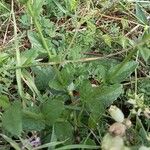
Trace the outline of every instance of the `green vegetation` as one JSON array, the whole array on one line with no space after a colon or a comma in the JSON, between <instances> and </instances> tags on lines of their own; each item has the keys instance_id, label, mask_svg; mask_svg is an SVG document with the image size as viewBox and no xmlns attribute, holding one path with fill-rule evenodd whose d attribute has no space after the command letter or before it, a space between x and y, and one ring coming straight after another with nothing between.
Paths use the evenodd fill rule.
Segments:
<instances>
[{"instance_id":1,"label":"green vegetation","mask_svg":"<svg viewBox=\"0 0 150 150\"><path fill-rule=\"evenodd\" d=\"M150 144L150 2L139 0L45 0L0 0L0 7L0 92L0 150L7 150L11 149L20 150L48 150L87 149L91 150L95 149L110 150L149 150Z\"/></svg>"}]
</instances>

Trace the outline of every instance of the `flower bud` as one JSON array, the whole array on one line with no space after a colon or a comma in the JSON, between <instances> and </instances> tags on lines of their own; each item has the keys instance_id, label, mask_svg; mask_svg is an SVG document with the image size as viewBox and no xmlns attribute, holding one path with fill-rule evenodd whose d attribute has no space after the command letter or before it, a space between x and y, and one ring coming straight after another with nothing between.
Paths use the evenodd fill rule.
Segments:
<instances>
[{"instance_id":1,"label":"flower bud","mask_svg":"<svg viewBox=\"0 0 150 150\"><path fill-rule=\"evenodd\" d=\"M109 109L109 112L112 118L117 122L123 122L124 120L124 115L122 111L117 107L112 105Z\"/></svg>"},{"instance_id":2,"label":"flower bud","mask_svg":"<svg viewBox=\"0 0 150 150\"><path fill-rule=\"evenodd\" d=\"M101 143L102 147L101 145L102 150L122 150L124 146L124 142L122 137L118 136L113 136L108 133L104 136L104 137L102 141L102 145Z\"/></svg>"},{"instance_id":3,"label":"flower bud","mask_svg":"<svg viewBox=\"0 0 150 150\"><path fill-rule=\"evenodd\" d=\"M126 117L126 120L125 118L123 122L124 124L128 129L132 126L132 122L128 119Z\"/></svg>"}]
</instances>

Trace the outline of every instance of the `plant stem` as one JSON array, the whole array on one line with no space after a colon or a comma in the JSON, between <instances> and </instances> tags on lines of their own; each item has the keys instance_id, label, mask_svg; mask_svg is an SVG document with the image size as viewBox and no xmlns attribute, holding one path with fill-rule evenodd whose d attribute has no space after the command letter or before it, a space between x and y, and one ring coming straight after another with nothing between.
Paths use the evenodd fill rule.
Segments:
<instances>
[{"instance_id":1,"label":"plant stem","mask_svg":"<svg viewBox=\"0 0 150 150\"><path fill-rule=\"evenodd\" d=\"M114 53L104 56L96 57L84 58L73 60L68 60L56 62L52 62L44 63L35 64L20 66L15 67L7 69L10 70L12 70L20 68L36 67L37 66L44 66L55 65L53 66L60 64L75 63L82 63L86 62L99 60L109 58L123 53L133 49L134 50L129 53L129 54L120 65L122 66L117 67L121 69L124 64L125 62L126 64L126 61L130 60L130 57L131 59L133 55L138 51L137 47L140 46L141 46L147 42L148 41L150 40L148 39L146 40L145 40L137 44L133 47L127 48L129 49L124 50Z\"/></svg>"},{"instance_id":2,"label":"plant stem","mask_svg":"<svg viewBox=\"0 0 150 150\"><path fill-rule=\"evenodd\" d=\"M137 91L138 85L137 86L138 82L137 73L137 67L135 70L135 95L137 95ZM138 62L138 58L139 52L137 50L136 62Z\"/></svg>"},{"instance_id":3,"label":"plant stem","mask_svg":"<svg viewBox=\"0 0 150 150\"><path fill-rule=\"evenodd\" d=\"M31 6L30 1L28 1L27 4L27 8L30 14L33 19L33 21L35 25L36 29L37 30L42 41L43 46L47 52L49 57L50 60L52 56L52 55L50 51L49 50L48 46L44 37L42 31L41 27L38 21L36 16L35 16Z\"/></svg>"},{"instance_id":4,"label":"plant stem","mask_svg":"<svg viewBox=\"0 0 150 150\"><path fill-rule=\"evenodd\" d=\"M52 56L52 54L49 49L46 41L43 35L40 23L38 22L37 18L34 13L31 6L30 1L28 1L27 4L27 8L30 14L33 19L33 21L35 25L36 30L37 30L42 41L42 43L47 52L49 57L49 62L51 60ZM58 67L57 69L56 65L54 65L55 72L58 77L58 78L61 83L63 83L63 81L59 72Z\"/></svg>"},{"instance_id":5,"label":"plant stem","mask_svg":"<svg viewBox=\"0 0 150 150\"><path fill-rule=\"evenodd\" d=\"M12 6L11 11L13 20L14 30L14 34L15 42L14 40L16 52L16 57L17 63L16 61L16 66L21 67L21 60L20 56L19 43L17 36L17 28L15 16L14 9L14 4L13 0L12 1ZM17 68L19 69L16 69L16 77L18 89L20 97L23 98L23 92L21 80L21 68Z\"/></svg>"}]
</instances>

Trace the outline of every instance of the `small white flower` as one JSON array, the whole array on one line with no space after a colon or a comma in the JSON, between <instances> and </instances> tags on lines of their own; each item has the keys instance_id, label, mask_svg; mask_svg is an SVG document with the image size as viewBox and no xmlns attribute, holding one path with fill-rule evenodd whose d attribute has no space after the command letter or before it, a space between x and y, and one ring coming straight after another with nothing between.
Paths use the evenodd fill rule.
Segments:
<instances>
[{"instance_id":1,"label":"small white flower","mask_svg":"<svg viewBox=\"0 0 150 150\"><path fill-rule=\"evenodd\" d=\"M149 108L145 108L144 112L144 116L148 119L150 119L150 109Z\"/></svg>"},{"instance_id":2,"label":"small white flower","mask_svg":"<svg viewBox=\"0 0 150 150\"><path fill-rule=\"evenodd\" d=\"M128 119L126 117L126 120L125 118L123 122L124 124L128 129L132 126L132 122Z\"/></svg>"},{"instance_id":3,"label":"small white flower","mask_svg":"<svg viewBox=\"0 0 150 150\"><path fill-rule=\"evenodd\" d=\"M75 87L73 82L67 87L68 89L68 91L72 92L74 89L75 91Z\"/></svg>"},{"instance_id":4,"label":"small white flower","mask_svg":"<svg viewBox=\"0 0 150 150\"><path fill-rule=\"evenodd\" d=\"M102 141L102 145L101 143L102 147L101 145L102 150L122 150L122 149L124 146L124 142L122 137L118 136L111 136L108 132L104 137Z\"/></svg>"},{"instance_id":5,"label":"small white flower","mask_svg":"<svg viewBox=\"0 0 150 150\"><path fill-rule=\"evenodd\" d=\"M141 150L150 150L150 147L142 146L138 149Z\"/></svg>"},{"instance_id":6,"label":"small white flower","mask_svg":"<svg viewBox=\"0 0 150 150\"><path fill-rule=\"evenodd\" d=\"M109 108L109 112L112 118L117 122L123 122L124 120L124 115L122 111L117 107L113 105Z\"/></svg>"}]
</instances>

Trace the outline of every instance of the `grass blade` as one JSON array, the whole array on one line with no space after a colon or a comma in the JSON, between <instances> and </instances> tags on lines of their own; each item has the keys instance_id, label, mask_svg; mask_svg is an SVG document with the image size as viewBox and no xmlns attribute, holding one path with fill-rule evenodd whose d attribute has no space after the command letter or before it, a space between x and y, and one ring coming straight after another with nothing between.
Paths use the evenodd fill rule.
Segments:
<instances>
[{"instance_id":1,"label":"grass blade","mask_svg":"<svg viewBox=\"0 0 150 150\"><path fill-rule=\"evenodd\" d=\"M57 150L61 150L74 149L80 148L81 150L81 148L84 149L99 149L100 147L100 146L86 145L74 144L76 145L67 145L60 148L54 149Z\"/></svg>"},{"instance_id":2,"label":"grass blade","mask_svg":"<svg viewBox=\"0 0 150 150\"><path fill-rule=\"evenodd\" d=\"M1 134L0 135L1 136L9 143L10 143L11 146L16 150L21 150L21 149L17 143L13 140L5 135Z\"/></svg>"}]
</instances>

